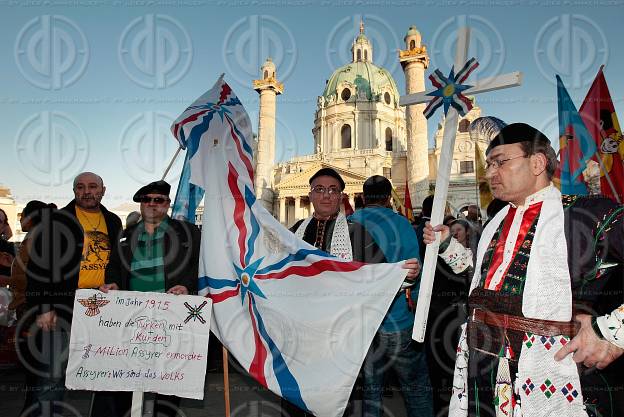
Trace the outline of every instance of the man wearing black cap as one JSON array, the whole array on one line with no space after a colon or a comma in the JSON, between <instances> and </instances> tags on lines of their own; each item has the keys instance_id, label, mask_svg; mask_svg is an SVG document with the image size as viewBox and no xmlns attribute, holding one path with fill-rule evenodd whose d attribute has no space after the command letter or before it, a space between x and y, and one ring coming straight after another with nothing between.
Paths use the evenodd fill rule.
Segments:
<instances>
[{"instance_id":1,"label":"man wearing black cap","mask_svg":"<svg viewBox=\"0 0 624 417\"><path fill-rule=\"evenodd\" d=\"M197 288L200 236L199 230L194 224L170 218L167 213L170 205L170 185L160 179L141 188L135 193L133 200L140 203L141 221L125 230L119 240L113 246L110 261L106 269L106 283L99 288L103 291L120 290L163 292L174 294L195 294ZM98 393L92 409L92 417L98 416L107 417L128 415L131 404L131 393ZM181 399L174 396L157 395L155 414L167 416L175 416Z\"/></svg>"},{"instance_id":2,"label":"man wearing black cap","mask_svg":"<svg viewBox=\"0 0 624 417\"><path fill-rule=\"evenodd\" d=\"M322 250L344 259L352 260L353 256L346 217L340 211L340 205L345 184L338 172L331 168L322 168L309 179L310 187L309 198L314 210L313 215L294 224L290 230L303 240Z\"/></svg>"},{"instance_id":3,"label":"man wearing black cap","mask_svg":"<svg viewBox=\"0 0 624 417\"><path fill-rule=\"evenodd\" d=\"M294 224L290 229L298 237L310 244L326 252L346 260L354 260L351 244L350 230L345 215L340 212L340 205L345 184L339 173L331 168L322 168L309 179L310 188L309 197L314 210L313 215ZM282 398L281 404L283 417L305 417L312 416ZM354 399L353 394L344 415L350 415Z\"/></svg>"},{"instance_id":4,"label":"man wearing black cap","mask_svg":"<svg viewBox=\"0 0 624 417\"><path fill-rule=\"evenodd\" d=\"M550 183L558 163L547 136L524 123L514 123L502 129L486 149L487 177L494 197L510 203L488 223L481 237L469 299L469 321L461 339L449 416L477 416L519 415L543 417L556 415L576 417L620 415L624 412L623 398L610 393L624 389L621 378L621 361L612 363L624 353L624 308L621 297L621 276L608 280L613 265L624 261L624 208L601 196L564 196ZM436 231L442 232L441 256L456 266L458 258L472 264L472 260L461 253L466 250L448 237L448 227L425 228L425 243L433 242ZM620 292L604 291L616 284Z\"/></svg>"},{"instance_id":5,"label":"man wearing black cap","mask_svg":"<svg viewBox=\"0 0 624 417\"><path fill-rule=\"evenodd\" d=\"M40 220L37 233L32 237L31 255L26 270L27 282L26 301L29 312L25 313L24 320L29 320L33 312L36 316L35 327L28 331L32 340L27 344L37 346L39 362L34 372L37 376L34 386L26 387L33 393L32 398L42 409L29 409L33 414L42 415L57 412L64 395L64 381L74 296L76 288L97 288L104 283L104 273L109 257L112 242L117 240L122 228L120 218L109 211L101 204L106 188L101 177L93 172L84 172L75 177L73 187L75 198L61 210L49 211Z\"/></svg>"},{"instance_id":6,"label":"man wearing black cap","mask_svg":"<svg viewBox=\"0 0 624 417\"><path fill-rule=\"evenodd\" d=\"M310 187L309 197L314 210L313 215L296 223L289 229L303 240L324 251L343 259L371 263L394 262L399 260L387 260L377 244L372 237L360 223L348 223L344 214L340 212L340 205L345 184L338 172L331 168L322 168L309 179ZM308 415L283 399L282 408L284 417L303 417ZM416 259L411 259L402 266L408 270L406 279L413 280L417 277L420 271L420 265ZM361 396L362 390L358 388L357 382L344 415L351 416L355 408L354 401L359 400ZM419 255L415 252L413 258ZM413 231L410 225L409 229Z\"/></svg>"},{"instance_id":7,"label":"man wearing black cap","mask_svg":"<svg viewBox=\"0 0 624 417\"><path fill-rule=\"evenodd\" d=\"M110 261L106 271L106 285L102 286L103 290L115 289L141 291L167 292L174 294L187 294L195 292L198 273L200 234L198 228L190 223L170 218L167 213L170 205L170 185L162 180L148 184L137 191L132 200L140 203L141 221L125 230L118 243L114 245Z\"/></svg>"}]
</instances>

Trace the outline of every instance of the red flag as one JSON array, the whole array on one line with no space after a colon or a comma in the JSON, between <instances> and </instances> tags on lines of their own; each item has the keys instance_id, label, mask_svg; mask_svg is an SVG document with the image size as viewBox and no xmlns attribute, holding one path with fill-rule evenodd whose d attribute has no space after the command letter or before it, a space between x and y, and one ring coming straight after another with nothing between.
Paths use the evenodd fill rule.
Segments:
<instances>
[{"instance_id":1,"label":"red flag","mask_svg":"<svg viewBox=\"0 0 624 417\"><path fill-rule=\"evenodd\" d=\"M349 198L347 194L343 194L342 197L342 203L344 208L344 212L345 216L349 216L354 213L354 210L350 203Z\"/></svg>"},{"instance_id":2,"label":"red flag","mask_svg":"<svg viewBox=\"0 0 624 417\"><path fill-rule=\"evenodd\" d=\"M594 139L601 157L604 168L608 174L608 179L601 166L601 193L624 202L624 146L622 133L604 75L601 67L587 94L579 112L588 130ZM610 178L612 186L608 183Z\"/></svg>"}]
</instances>

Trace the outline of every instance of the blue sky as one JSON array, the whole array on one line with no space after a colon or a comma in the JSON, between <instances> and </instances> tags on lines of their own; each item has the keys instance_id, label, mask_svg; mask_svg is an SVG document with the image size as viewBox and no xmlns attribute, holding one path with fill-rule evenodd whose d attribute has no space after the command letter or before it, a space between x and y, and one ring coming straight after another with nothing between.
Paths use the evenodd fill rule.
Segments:
<instances>
[{"instance_id":1,"label":"blue sky","mask_svg":"<svg viewBox=\"0 0 624 417\"><path fill-rule=\"evenodd\" d=\"M108 191L103 203L113 208L129 200L138 186L160 177L177 146L168 131L169 123L224 72L257 127L258 96L250 86L267 54L278 64L278 78L285 83L285 93L277 99L277 160L313 152L312 126L316 100L333 70L349 60L349 47L363 16L367 35L373 42L375 63L391 71L403 95L405 82L395 51L403 46L403 37L411 24L418 28L432 60L426 75L438 67L447 74L453 57L452 41L459 24L467 24L473 28L471 53L482 63L476 75L482 77L519 70L524 73L523 86L476 97L484 112L509 122L524 121L543 129L554 140L557 135L555 72L560 74L578 108L600 65L605 63L605 75L622 121L624 82L619 75L624 65L621 24L624 1L590 2L560 1L319 1L136 1L64 0L30 1L7 0L0 2L0 114L2 125L3 164L0 170L0 183L9 186L20 203L36 198L63 204L71 198L71 178L83 167L103 175ZM439 119L439 112L429 122L430 138ZM167 178L175 186L180 163Z\"/></svg>"}]
</instances>

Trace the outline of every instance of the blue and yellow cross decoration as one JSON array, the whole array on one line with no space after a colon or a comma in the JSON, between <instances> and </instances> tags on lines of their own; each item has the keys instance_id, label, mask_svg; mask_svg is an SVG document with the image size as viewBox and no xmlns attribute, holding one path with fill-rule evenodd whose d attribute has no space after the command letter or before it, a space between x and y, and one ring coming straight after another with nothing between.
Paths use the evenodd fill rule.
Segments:
<instances>
[{"instance_id":1,"label":"blue and yellow cross decoration","mask_svg":"<svg viewBox=\"0 0 624 417\"><path fill-rule=\"evenodd\" d=\"M479 65L475 58L470 58L459 72L455 76L453 67L451 68L449 76L445 77L438 68L429 77L432 84L438 89L426 95L434 97L427 105L423 113L426 118L430 118L437 109L444 104L444 114L446 115L450 106L456 109L461 116L465 116L467 112L472 109L472 101L461 93L473 86L462 84L468 77Z\"/></svg>"}]
</instances>

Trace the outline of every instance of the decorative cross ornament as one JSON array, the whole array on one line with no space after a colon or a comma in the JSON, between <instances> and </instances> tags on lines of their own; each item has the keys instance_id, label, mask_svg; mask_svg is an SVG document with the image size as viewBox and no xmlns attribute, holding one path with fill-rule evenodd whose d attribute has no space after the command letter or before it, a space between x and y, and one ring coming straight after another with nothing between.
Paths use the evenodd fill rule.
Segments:
<instances>
[{"instance_id":1,"label":"decorative cross ornament","mask_svg":"<svg viewBox=\"0 0 624 417\"><path fill-rule=\"evenodd\" d=\"M426 95L434 97L426 107L423 113L428 120L438 108L444 104L444 114L447 115L449 107L453 107L458 111L461 116L465 116L472 108L472 104L469 98L466 97L461 93L473 86L462 84L479 65L475 58L471 58L456 75L453 66L448 77L444 76L438 68L429 77L432 83L438 89Z\"/></svg>"},{"instance_id":2,"label":"decorative cross ornament","mask_svg":"<svg viewBox=\"0 0 624 417\"><path fill-rule=\"evenodd\" d=\"M442 146L436 181L435 193L431 217L431 225L437 225L442 224L447 197L454 146L458 124L459 113L454 105L449 105L445 120ZM427 246L423 266L418 300L412 337L419 342L423 342L426 328L435 272L440 241L438 233L436 241ZM466 95L472 95L507 88L519 86L523 75L519 71L472 82L470 87L460 91ZM458 29L458 35L454 68L464 68L467 64L470 31L468 27ZM434 92L423 92L406 95L400 98L399 104L405 106L429 102L435 91L439 90L439 86Z\"/></svg>"}]
</instances>

